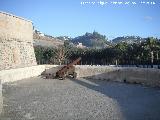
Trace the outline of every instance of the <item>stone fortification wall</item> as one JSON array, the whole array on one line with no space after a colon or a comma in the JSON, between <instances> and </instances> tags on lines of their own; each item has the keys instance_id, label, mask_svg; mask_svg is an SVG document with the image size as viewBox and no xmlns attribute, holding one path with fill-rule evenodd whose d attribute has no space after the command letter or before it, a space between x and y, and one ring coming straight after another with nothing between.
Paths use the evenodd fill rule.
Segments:
<instances>
[{"instance_id":1,"label":"stone fortification wall","mask_svg":"<svg viewBox=\"0 0 160 120\"><path fill-rule=\"evenodd\" d=\"M149 86L158 87L160 87L160 70L158 69L143 68L127 67L119 67L101 66L85 66L77 65L76 67L77 77L83 77L93 79L106 80L122 82L133 83L141 84Z\"/></svg>"},{"instance_id":2,"label":"stone fortification wall","mask_svg":"<svg viewBox=\"0 0 160 120\"><path fill-rule=\"evenodd\" d=\"M4 83L18 81L18 80L22 80L27 78L34 77L41 75L43 71L44 73L45 69L45 66L43 65L36 65L38 66L34 66L28 67L20 68L5 70L1 70L0 73L0 79L2 84Z\"/></svg>"},{"instance_id":3,"label":"stone fortification wall","mask_svg":"<svg viewBox=\"0 0 160 120\"><path fill-rule=\"evenodd\" d=\"M160 87L160 70L158 69L149 68L145 68L127 67L121 67L103 66L99 66L81 65L76 65L75 67L75 71L77 74L77 78L86 78L90 79L107 80L112 81L123 82L137 84L141 84L146 86L159 87ZM44 71L48 74L55 74L59 68L59 66L55 65L45 65L46 71Z\"/></svg>"},{"instance_id":4,"label":"stone fortification wall","mask_svg":"<svg viewBox=\"0 0 160 120\"><path fill-rule=\"evenodd\" d=\"M0 117L1 115L3 106L3 102L2 91L2 84L0 79Z\"/></svg>"},{"instance_id":5,"label":"stone fortification wall","mask_svg":"<svg viewBox=\"0 0 160 120\"><path fill-rule=\"evenodd\" d=\"M7 13L1 12L0 13L0 70L23 67L35 65L37 64L36 61L33 46L33 29L32 22L24 19Z\"/></svg>"}]
</instances>

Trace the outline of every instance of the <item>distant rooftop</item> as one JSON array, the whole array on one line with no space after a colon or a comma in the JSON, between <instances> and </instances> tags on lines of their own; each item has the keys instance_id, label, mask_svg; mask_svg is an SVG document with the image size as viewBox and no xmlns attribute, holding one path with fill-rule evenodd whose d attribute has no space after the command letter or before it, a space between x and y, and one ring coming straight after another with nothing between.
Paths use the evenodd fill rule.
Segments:
<instances>
[{"instance_id":1,"label":"distant rooftop","mask_svg":"<svg viewBox=\"0 0 160 120\"><path fill-rule=\"evenodd\" d=\"M25 21L33 23L32 22L32 21L26 19L12 14L10 13L5 12L1 11L0 12L1 13L9 16L13 16L14 17Z\"/></svg>"}]
</instances>

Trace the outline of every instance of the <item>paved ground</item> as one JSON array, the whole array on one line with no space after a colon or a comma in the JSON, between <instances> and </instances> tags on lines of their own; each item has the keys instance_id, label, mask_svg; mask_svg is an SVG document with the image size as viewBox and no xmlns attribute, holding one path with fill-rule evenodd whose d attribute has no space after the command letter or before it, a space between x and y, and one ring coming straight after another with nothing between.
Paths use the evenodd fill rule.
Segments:
<instances>
[{"instance_id":1,"label":"paved ground","mask_svg":"<svg viewBox=\"0 0 160 120\"><path fill-rule=\"evenodd\" d=\"M37 78L28 79L20 81L7 84L3 85L4 103L4 113L1 119L4 120L66 120L79 120L77 119L83 120L87 119L88 120L134 120L160 120L160 89L156 88L151 88L143 87L139 85L134 85L119 83L96 80L89 80L83 79L75 80L69 79L63 80L59 80L43 79L39 77L35 77Z\"/></svg>"}]
</instances>

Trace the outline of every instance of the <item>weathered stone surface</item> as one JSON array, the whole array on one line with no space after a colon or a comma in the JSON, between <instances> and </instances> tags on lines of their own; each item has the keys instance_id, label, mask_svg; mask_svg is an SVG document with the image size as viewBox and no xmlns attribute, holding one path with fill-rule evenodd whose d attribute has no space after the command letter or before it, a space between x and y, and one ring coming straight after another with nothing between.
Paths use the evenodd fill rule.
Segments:
<instances>
[{"instance_id":1,"label":"weathered stone surface","mask_svg":"<svg viewBox=\"0 0 160 120\"><path fill-rule=\"evenodd\" d=\"M32 42L33 40L33 29L32 22L16 16L15 15L7 14L9 13L0 12L0 33L1 41L5 41L8 40L13 41L14 39L18 41L27 42Z\"/></svg>"},{"instance_id":2,"label":"weathered stone surface","mask_svg":"<svg viewBox=\"0 0 160 120\"><path fill-rule=\"evenodd\" d=\"M145 68L127 67L121 67L103 66L99 66L81 65L76 65L75 68L75 72L77 73L77 77L80 78L87 78L101 80L106 80L122 82L133 83L142 84L148 86L156 87L160 87L160 71L159 69L149 68ZM48 73L52 74L56 73L58 66L56 65L45 65L46 69L46 73Z\"/></svg>"},{"instance_id":3,"label":"weathered stone surface","mask_svg":"<svg viewBox=\"0 0 160 120\"><path fill-rule=\"evenodd\" d=\"M32 22L16 16L6 13L0 12L0 70L8 69L13 68L23 67L35 65L37 64L36 61L33 46L33 29Z\"/></svg>"},{"instance_id":4,"label":"weathered stone surface","mask_svg":"<svg viewBox=\"0 0 160 120\"><path fill-rule=\"evenodd\" d=\"M45 66L43 65L37 65L39 66L34 66L21 68L6 70L1 70L0 73L0 78L2 81L0 82L4 83L8 82L12 82L20 80L27 78L33 77L41 75L42 72L45 71Z\"/></svg>"},{"instance_id":5,"label":"weathered stone surface","mask_svg":"<svg viewBox=\"0 0 160 120\"><path fill-rule=\"evenodd\" d=\"M2 91L2 84L0 79L0 114L1 116L3 106L3 102Z\"/></svg>"},{"instance_id":6,"label":"weathered stone surface","mask_svg":"<svg viewBox=\"0 0 160 120\"><path fill-rule=\"evenodd\" d=\"M85 77L93 79L108 80L121 82L134 83L142 84L144 85L156 87L160 87L160 71L159 69L145 68L126 67L120 68L122 67L118 67L102 66L82 66L78 65L80 66L76 66L77 77Z\"/></svg>"}]
</instances>

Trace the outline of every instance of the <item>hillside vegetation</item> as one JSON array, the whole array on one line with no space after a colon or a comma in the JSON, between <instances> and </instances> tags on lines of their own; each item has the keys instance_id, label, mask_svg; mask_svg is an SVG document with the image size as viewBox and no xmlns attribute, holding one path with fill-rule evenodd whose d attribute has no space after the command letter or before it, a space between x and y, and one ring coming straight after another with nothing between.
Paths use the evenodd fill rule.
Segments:
<instances>
[{"instance_id":1,"label":"hillside vegetation","mask_svg":"<svg viewBox=\"0 0 160 120\"><path fill-rule=\"evenodd\" d=\"M39 64L66 64L74 60L79 57L82 57L81 64L96 65L110 65L108 64L117 65L140 65L138 64L145 65L151 65L155 64L159 65L160 63L160 41L156 38L150 37L145 39L145 40L141 42L137 42L130 44L126 42L121 42L114 44L111 45L111 46L100 49L96 49L93 47L89 47L81 49L79 48L73 47L68 43L70 42L64 42L64 45L62 45L57 48L45 48L41 46L39 46L35 47L35 51L37 60ZM91 45L89 43L85 45ZM105 41L104 42L106 45Z\"/></svg>"},{"instance_id":2,"label":"hillside vegetation","mask_svg":"<svg viewBox=\"0 0 160 120\"><path fill-rule=\"evenodd\" d=\"M118 37L112 40L113 43L116 43L125 42L129 44L138 43L142 42L146 40L145 38L142 38L138 36L124 36L122 37Z\"/></svg>"},{"instance_id":3,"label":"hillside vegetation","mask_svg":"<svg viewBox=\"0 0 160 120\"><path fill-rule=\"evenodd\" d=\"M110 44L107 40L106 36L104 35L99 34L99 33L94 31L93 33L87 33L89 32L85 33L85 35L80 36L76 37L70 41L73 42L75 44L82 43L83 45L87 47L98 48L104 48L110 46Z\"/></svg>"},{"instance_id":4,"label":"hillside vegetation","mask_svg":"<svg viewBox=\"0 0 160 120\"><path fill-rule=\"evenodd\" d=\"M46 36L48 35L41 36L40 34L36 33L34 33L33 36L34 44L33 42L34 46L52 47L58 47L59 45L63 45L64 43L65 42L61 40L53 37L51 36Z\"/></svg>"}]
</instances>

